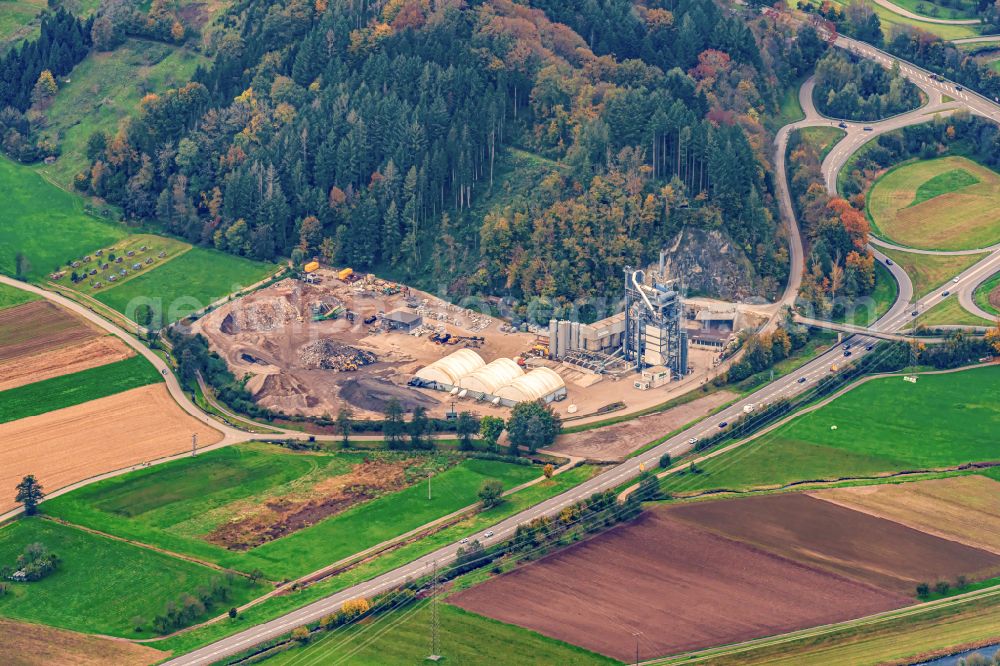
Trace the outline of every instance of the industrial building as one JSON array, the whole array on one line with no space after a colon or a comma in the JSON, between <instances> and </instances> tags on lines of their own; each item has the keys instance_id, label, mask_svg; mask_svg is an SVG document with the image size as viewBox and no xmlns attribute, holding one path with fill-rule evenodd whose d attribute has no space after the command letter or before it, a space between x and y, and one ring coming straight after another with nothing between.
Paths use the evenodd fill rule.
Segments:
<instances>
[{"instance_id":1,"label":"industrial building","mask_svg":"<svg viewBox=\"0 0 1000 666\"><path fill-rule=\"evenodd\" d=\"M400 309L388 313L384 315L384 319L390 330L399 330L405 332L409 332L422 325L423 321L422 316L407 310Z\"/></svg>"},{"instance_id":2,"label":"industrial building","mask_svg":"<svg viewBox=\"0 0 1000 666\"><path fill-rule=\"evenodd\" d=\"M664 283L655 278L650 285L645 284L645 272L626 269L625 291L625 311L590 324L552 319L549 324L550 357L599 373L620 373L630 369L640 374L644 369L664 367L668 370L666 377L683 377L687 372L687 333L681 326L683 310L682 300L671 282ZM658 380L649 383L658 385L663 382L663 373L655 373Z\"/></svg>"},{"instance_id":3,"label":"industrial building","mask_svg":"<svg viewBox=\"0 0 1000 666\"><path fill-rule=\"evenodd\" d=\"M460 398L471 398L509 407L525 401L541 400L547 403L565 398L566 388L563 378L550 369L543 367L535 368L526 372L515 362L508 358L499 358L487 364L478 353L469 349L461 349L431 364L416 372L410 384L448 392Z\"/></svg>"}]
</instances>

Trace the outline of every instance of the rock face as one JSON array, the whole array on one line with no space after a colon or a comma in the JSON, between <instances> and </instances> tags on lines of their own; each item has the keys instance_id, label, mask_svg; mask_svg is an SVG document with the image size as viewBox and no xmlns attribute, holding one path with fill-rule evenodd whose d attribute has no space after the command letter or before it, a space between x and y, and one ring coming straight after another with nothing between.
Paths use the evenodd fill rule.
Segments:
<instances>
[{"instance_id":1,"label":"rock face","mask_svg":"<svg viewBox=\"0 0 1000 666\"><path fill-rule=\"evenodd\" d=\"M681 230L666 249L665 274L669 279L677 279L688 294L709 296L729 301L742 301L747 298L763 296L759 278L752 264L743 251L732 243L726 235L719 231L693 228L686 228Z\"/></svg>"}]
</instances>

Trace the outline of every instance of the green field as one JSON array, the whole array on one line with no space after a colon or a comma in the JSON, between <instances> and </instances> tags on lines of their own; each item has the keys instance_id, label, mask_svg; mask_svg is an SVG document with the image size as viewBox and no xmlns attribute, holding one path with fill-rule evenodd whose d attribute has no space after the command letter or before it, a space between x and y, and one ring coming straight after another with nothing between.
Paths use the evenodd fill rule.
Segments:
<instances>
[{"instance_id":1,"label":"green field","mask_svg":"<svg viewBox=\"0 0 1000 666\"><path fill-rule=\"evenodd\" d=\"M887 267L882 262L875 260L875 273L876 279L875 288L871 295L863 299L849 312L845 312L845 316L838 318L838 322L864 326L870 326L889 310L898 297L899 288L895 279Z\"/></svg>"},{"instance_id":2,"label":"green field","mask_svg":"<svg viewBox=\"0 0 1000 666\"><path fill-rule=\"evenodd\" d=\"M83 213L83 200L52 185L27 168L0 156L0 190L3 194L3 213L0 217L0 272L13 275L16 269L15 258L18 252L24 253L31 265L27 277L38 281L57 269L69 259L80 256L95 249L111 245L127 236L128 230L102 221Z\"/></svg>"},{"instance_id":3,"label":"green field","mask_svg":"<svg viewBox=\"0 0 1000 666\"><path fill-rule=\"evenodd\" d=\"M814 146L818 153L822 161L834 146L846 135L845 131L835 127L807 127L799 130L803 142Z\"/></svg>"},{"instance_id":4,"label":"green field","mask_svg":"<svg viewBox=\"0 0 1000 666\"><path fill-rule=\"evenodd\" d=\"M990 293L1000 285L1000 273L997 273L979 285L974 292L974 300L978 306L987 312L1000 315L1000 311L990 303L989 298Z\"/></svg>"},{"instance_id":5,"label":"green field","mask_svg":"<svg viewBox=\"0 0 1000 666\"><path fill-rule=\"evenodd\" d=\"M120 120L137 112L139 100L148 92L160 92L186 83L198 65L205 62L205 58L187 49L148 41L131 39L109 52L93 52L74 68L68 84L60 84L60 89L46 115L48 122L43 134L60 145L62 154L54 164L36 167L63 187L70 188L75 175L89 166L85 153L86 141L96 131L103 131L110 135L116 133Z\"/></svg>"},{"instance_id":6,"label":"green field","mask_svg":"<svg viewBox=\"0 0 1000 666\"><path fill-rule=\"evenodd\" d=\"M995 205L1000 193L1000 175L988 168L964 157L953 155L929 160L910 161L894 167L876 180L868 195L867 208L874 232L888 240L901 245L920 249L943 250L975 249L989 246L1000 240L1000 209Z\"/></svg>"},{"instance_id":7,"label":"green field","mask_svg":"<svg viewBox=\"0 0 1000 666\"><path fill-rule=\"evenodd\" d=\"M26 38L33 38L38 35L40 22L35 20L39 13L47 8L47 2L43 0L0 0L0 55L4 54L9 46L13 45Z\"/></svg>"},{"instance_id":8,"label":"green field","mask_svg":"<svg viewBox=\"0 0 1000 666\"><path fill-rule=\"evenodd\" d=\"M665 487L677 493L717 488L736 489L783 484L796 481L872 475L885 472L953 466L969 462L1000 460L1000 448L994 434L1000 425L1000 367L991 366L958 372L921 375L914 385L897 376L868 381L812 413L808 413L730 452L699 465L705 472L666 477Z\"/></svg>"},{"instance_id":9,"label":"green field","mask_svg":"<svg viewBox=\"0 0 1000 666\"><path fill-rule=\"evenodd\" d=\"M78 372L51 378L0 392L0 424L80 404L135 388L162 381L160 374L144 357L137 355L124 360L92 368Z\"/></svg>"},{"instance_id":10,"label":"green field","mask_svg":"<svg viewBox=\"0 0 1000 666\"><path fill-rule=\"evenodd\" d=\"M952 278L959 274L987 256L987 253L966 255L940 255L918 254L910 252L880 248L884 254L901 266L912 281L915 295L921 297L935 289L945 289Z\"/></svg>"},{"instance_id":11,"label":"green field","mask_svg":"<svg viewBox=\"0 0 1000 666\"><path fill-rule=\"evenodd\" d=\"M323 634L314 642L304 647L296 647L264 661L269 666L316 666L335 663L378 666L389 664L416 664L424 661L430 652L429 636L432 613L429 601L424 600L412 605L354 625ZM438 652L447 663L475 665L510 664L615 664L619 662L526 629L493 620L441 602L438 607Z\"/></svg>"},{"instance_id":12,"label":"green field","mask_svg":"<svg viewBox=\"0 0 1000 666\"><path fill-rule=\"evenodd\" d=\"M32 293L3 284L0 284L0 310L40 299L40 297Z\"/></svg>"},{"instance_id":13,"label":"green field","mask_svg":"<svg viewBox=\"0 0 1000 666\"><path fill-rule=\"evenodd\" d=\"M61 558L62 563L58 571L43 580L29 583L10 583L10 594L0 596L0 616L86 632L132 637L142 637L134 632L130 620L137 615L149 619L163 611L164 605L224 574L215 570L157 552L38 518L16 520L0 528L0 565L13 565L25 546L32 543L42 543ZM241 577L234 585L233 596L224 606L242 603L262 593L262 588L254 589ZM206 612L201 619L206 619L214 613Z\"/></svg>"},{"instance_id":14,"label":"green field","mask_svg":"<svg viewBox=\"0 0 1000 666\"><path fill-rule=\"evenodd\" d=\"M191 245L185 242L152 234L136 234L128 236L112 246L104 248L95 248L88 253L61 267L60 272L61 276L51 281L67 288L92 295L114 288L147 272L154 270L162 264L191 249ZM83 277L77 283L72 282L73 272Z\"/></svg>"},{"instance_id":15,"label":"green field","mask_svg":"<svg viewBox=\"0 0 1000 666\"><path fill-rule=\"evenodd\" d=\"M146 273L141 274L115 287L99 292L95 298L131 318L136 305L147 303L158 313L162 313L164 323L172 323L232 293L266 278L276 270L276 266L201 247L194 248Z\"/></svg>"},{"instance_id":16,"label":"green field","mask_svg":"<svg viewBox=\"0 0 1000 666\"><path fill-rule=\"evenodd\" d=\"M928 0L891 0L893 4L919 15L939 19L976 19L976 3L965 0L956 7L951 7Z\"/></svg>"},{"instance_id":17,"label":"green field","mask_svg":"<svg viewBox=\"0 0 1000 666\"><path fill-rule=\"evenodd\" d=\"M917 324L930 327L945 325L990 326L995 323L977 316L964 309L959 302L957 294L953 294L945 298L922 314L917 319Z\"/></svg>"},{"instance_id":18,"label":"green field","mask_svg":"<svg viewBox=\"0 0 1000 666\"><path fill-rule=\"evenodd\" d=\"M350 466L364 459L365 454L351 453L324 454L290 453L272 445L251 445L228 448L103 481L45 503L46 513L78 524L194 556L245 572L259 567L272 580L303 575L475 503L480 485L486 478L499 478L508 489L539 476L538 468L472 458L435 475L431 480L432 500L427 499L427 483L421 482L352 507L315 524L246 551L231 551L201 538L231 517L241 498L255 501L301 486L307 481L345 473Z\"/></svg>"}]
</instances>

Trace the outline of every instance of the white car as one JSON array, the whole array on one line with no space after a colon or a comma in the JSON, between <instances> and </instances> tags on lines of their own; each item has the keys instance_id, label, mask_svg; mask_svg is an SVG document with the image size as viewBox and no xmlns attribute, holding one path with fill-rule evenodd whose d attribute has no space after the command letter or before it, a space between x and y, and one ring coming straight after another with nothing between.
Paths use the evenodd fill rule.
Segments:
<instances>
[{"instance_id":1,"label":"white car","mask_svg":"<svg viewBox=\"0 0 1000 666\"><path fill-rule=\"evenodd\" d=\"M494 532L492 531L488 531L484 533L484 537L487 538L493 537L494 536Z\"/></svg>"},{"instance_id":2,"label":"white car","mask_svg":"<svg viewBox=\"0 0 1000 666\"><path fill-rule=\"evenodd\" d=\"M953 283L957 283L960 281L960 277L954 277L952 281Z\"/></svg>"},{"instance_id":3,"label":"white car","mask_svg":"<svg viewBox=\"0 0 1000 666\"><path fill-rule=\"evenodd\" d=\"M469 540L468 538L462 538L459 543L465 545L463 544L467 544Z\"/></svg>"},{"instance_id":4,"label":"white car","mask_svg":"<svg viewBox=\"0 0 1000 666\"><path fill-rule=\"evenodd\" d=\"M689 444L693 445L697 443L698 442L698 438L690 438L688 441Z\"/></svg>"}]
</instances>

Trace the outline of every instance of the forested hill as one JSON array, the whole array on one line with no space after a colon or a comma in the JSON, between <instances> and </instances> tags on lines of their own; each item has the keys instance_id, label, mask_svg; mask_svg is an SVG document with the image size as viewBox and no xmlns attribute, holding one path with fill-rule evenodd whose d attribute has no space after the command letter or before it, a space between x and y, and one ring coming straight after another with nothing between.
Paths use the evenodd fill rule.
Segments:
<instances>
[{"instance_id":1,"label":"forested hill","mask_svg":"<svg viewBox=\"0 0 1000 666\"><path fill-rule=\"evenodd\" d=\"M529 6L506 0L471 1L243 0L225 15L213 62L184 87L144 98L138 116L113 136L94 135L87 148L94 165L75 182L80 189L120 204L128 216L158 219L170 232L235 253L258 258L317 256L358 269L375 268L459 295L478 291L520 297L540 295L561 301L617 292L623 265L650 262L663 246L674 248L674 265L696 277L695 288L736 296L776 294L787 271L787 252L778 228L768 180L770 141L760 119L777 108L775 89L811 66L820 53L803 53L787 27L757 20L763 48L743 21L707 1L536 0ZM677 239L682 230L708 254L725 254L733 265L705 269ZM727 280L710 273L736 270Z\"/></svg>"}]
</instances>

